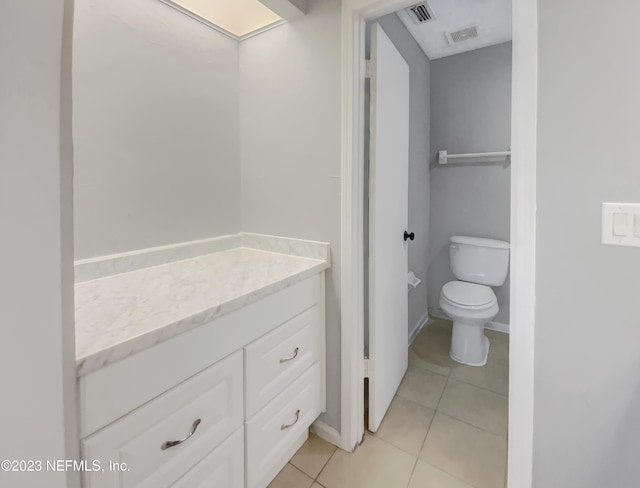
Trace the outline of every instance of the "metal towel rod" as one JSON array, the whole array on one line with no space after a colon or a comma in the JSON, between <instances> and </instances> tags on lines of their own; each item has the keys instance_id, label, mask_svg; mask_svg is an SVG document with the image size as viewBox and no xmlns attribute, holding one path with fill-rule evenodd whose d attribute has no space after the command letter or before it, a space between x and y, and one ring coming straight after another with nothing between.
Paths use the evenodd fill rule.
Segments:
<instances>
[{"instance_id":1,"label":"metal towel rod","mask_svg":"<svg viewBox=\"0 0 640 488\"><path fill-rule=\"evenodd\" d=\"M500 157L508 157L511 155L511 151L503 151L493 152L477 153L455 154L448 154L447 150L440 150L438 154L439 158L438 162L442 165L448 163L450 159L464 159L477 158Z\"/></svg>"}]
</instances>

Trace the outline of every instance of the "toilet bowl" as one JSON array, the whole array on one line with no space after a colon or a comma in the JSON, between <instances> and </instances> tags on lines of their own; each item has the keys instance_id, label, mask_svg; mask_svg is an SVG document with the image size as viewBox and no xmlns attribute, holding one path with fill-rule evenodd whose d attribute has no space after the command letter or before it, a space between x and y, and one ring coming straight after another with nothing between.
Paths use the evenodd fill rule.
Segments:
<instances>
[{"instance_id":1,"label":"toilet bowl","mask_svg":"<svg viewBox=\"0 0 640 488\"><path fill-rule=\"evenodd\" d=\"M441 309L453 320L453 324L450 357L459 363L475 366L482 366L486 364L490 345L489 341L484 334L484 326L495 318L499 310L496 296L490 287L477 284L458 281L453 281L444 285L441 292L439 301Z\"/></svg>"},{"instance_id":2,"label":"toilet bowl","mask_svg":"<svg viewBox=\"0 0 640 488\"><path fill-rule=\"evenodd\" d=\"M509 242L477 237L451 236L449 248L450 268L457 281L450 281L442 287L439 300L440 307L453 321L450 356L454 361L473 366L482 366L486 364L490 345L488 338L484 334L484 326L494 319L499 311L497 297L490 286L503 286L508 272L509 252Z\"/></svg>"}]
</instances>

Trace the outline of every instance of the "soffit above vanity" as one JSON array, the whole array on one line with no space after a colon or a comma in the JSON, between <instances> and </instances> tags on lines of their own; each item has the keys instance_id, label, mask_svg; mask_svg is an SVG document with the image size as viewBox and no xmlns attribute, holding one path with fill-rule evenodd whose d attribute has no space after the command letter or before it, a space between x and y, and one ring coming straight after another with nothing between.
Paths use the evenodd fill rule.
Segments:
<instances>
[{"instance_id":1,"label":"soffit above vanity","mask_svg":"<svg viewBox=\"0 0 640 488\"><path fill-rule=\"evenodd\" d=\"M307 7L307 0L159 0L164 3L236 40L240 41L269 30L306 13Z\"/></svg>"}]
</instances>

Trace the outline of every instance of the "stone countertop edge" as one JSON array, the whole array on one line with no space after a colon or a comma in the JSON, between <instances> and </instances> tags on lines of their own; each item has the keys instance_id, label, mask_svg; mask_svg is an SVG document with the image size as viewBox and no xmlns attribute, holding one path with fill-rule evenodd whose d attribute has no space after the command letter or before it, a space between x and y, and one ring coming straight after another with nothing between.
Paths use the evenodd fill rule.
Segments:
<instances>
[{"instance_id":1,"label":"stone countertop edge","mask_svg":"<svg viewBox=\"0 0 640 488\"><path fill-rule=\"evenodd\" d=\"M260 287L240 294L220 303L215 303L199 312L171 320L152 329L143 331L121 340L114 338L113 343L100 348L96 350L86 347L80 353L76 352L76 372L78 377L83 376L193 329L259 300L326 270L330 267L330 262L324 260L291 256L292 260L301 259L308 261L307 266L298 271L279 278ZM101 337L106 334L117 336L118 329L101 331ZM263 251L256 251L268 254L282 254L277 252Z\"/></svg>"}]
</instances>

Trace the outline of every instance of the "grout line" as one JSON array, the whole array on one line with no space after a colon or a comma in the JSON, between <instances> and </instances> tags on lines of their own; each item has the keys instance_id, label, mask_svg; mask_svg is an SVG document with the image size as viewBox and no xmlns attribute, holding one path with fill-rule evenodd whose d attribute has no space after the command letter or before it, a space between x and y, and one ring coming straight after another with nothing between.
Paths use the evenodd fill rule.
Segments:
<instances>
[{"instance_id":1,"label":"grout line","mask_svg":"<svg viewBox=\"0 0 640 488\"><path fill-rule=\"evenodd\" d=\"M425 462L425 463L439 471L440 471L461 482L467 485L472 486L472 488L476 488L474 484L473 486L470 482L463 479L458 476L451 473L440 467L428 462Z\"/></svg>"},{"instance_id":2,"label":"grout line","mask_svg":"<svg viewBox=\"0 0 640 488\"><path fill-rule=\"evenodd\" d=\"M338 448L336 448L332 453L324 464L321 469L318 473L314 480L315 481L319 484L318 480L321 474L329 463L330 461L338 450ZM354 453L349 453L352 454Z\"/></svg>"},{"instance_id":3,"label":"grout line","mask_svg":"<svg viewBox=\"0 0 640 488\"><path fill-rule=\"evenodd\" d=\"M385 439L382 438L378 436L374 433L370 433L370 436L374 437L378 440L381 441L391 447L411 457L416 458L417 458L417 455L415 455L393 444Z\"/></svg>"},{"instance_id":4,"label":"grout line","mask_svg":"<svg viewBox=\"0 0 640 488\"><path fill-rule=\"evenodd\" d=\"M415 460L414 464L409 477L407 484L407 488L411 483L411 481L413 477L414 472L418 462L418 457L416 457Z\"/></svg>"},{"instance_id":5,"label":"grout line","mask_svg":"<svg viewBox=\"0 0 640 488\"><path fill-rule=\"evenodd\" d=\"M442 399L449 383L450 378L448 376L445 384L435 408L433 409L436 411L438 411Z\"/></svg>"},{"instance_id":6,"label":"grout line","mask_svg":"<svg viewBox=\"0 0 640 488\"><path fill-rule=\"evenodd\" d=\"M429 424L429 427L426 434L420 449L418 456L418 458L423 449L429 434L434 421L436 415L439 410L438 409L443 396L445 391L448 384L449 379L447 378L445 385L442 391L439 399L437 403L435 408L431 409L435 412L434 413Z\"/></svg>"},{"instance_id":7,"label":"grout line","mask_svg":"<svg viewBox=\"0 0 640 488\"><path fill-rule=\"evenodd\" d=\"M449 371L446 375L433 370L425 366L415 365L414 366L411 370L420 372L425 373L433 374L444 377L444 378L448 378L451 372L451 368ZM421 361L425 362L427 362L421 359L420 359ZM408 372L409 371L409 367L408 366L407 371ZM435 363L431 363L429 364L433 364Z\"/></svg>"},{"instance_id":8,"label":"grout line","mask_svg":"<svg viewBox=\"0 0 640 488\"><path fill-rule=\"evenodd\" d=\"M438 413L457 421L463 423L467 425L483 432L499 438L507 442L508 444L508 438L501 435L494 432L491 432L485 429L472 424L464 420L457 418L450 414L442 411L438 411Z\"/></svg>"},{"instance_id":9,"label":"grout line","mask_svg":"<svg viewBox=\"0 0 640 488\"><path fill-rule=\"evenodd\" d=\"M437 412L434 409L434 413L430 421L429 426L427 430L427 432L422 442L420 449L418 453L417 459L418 461L423 450L428 436L431 428L433 424L434 419ZM414 469L415 471L415 467L414 465Z\"/></svg>"},{"instance_id":10,"label":"grout line","mask_svg":"<svg viewBox=\"0 0 640 488\"><path fill-rule=\"evenodd\" d=\"M312 485L315 480L308 474L301 469L294 465L289 461L287 464L288 464L294 468L298 471L303 474L308 478L312 480Z\"/></svg>"},{"instance_id":11,"label":"grout line","mask_svg":"<svg viewBox=\"0 0 640 488\"><path fill-rule=\"evenodd\" d=\"M455 378L448 378L461 383L463 383L467 385L473 386L477 388L500 396L508 399L510 395L506 395L487 388L485 387L480 386L469 381L467 381Z\"/></svg>"}]
</instances>

